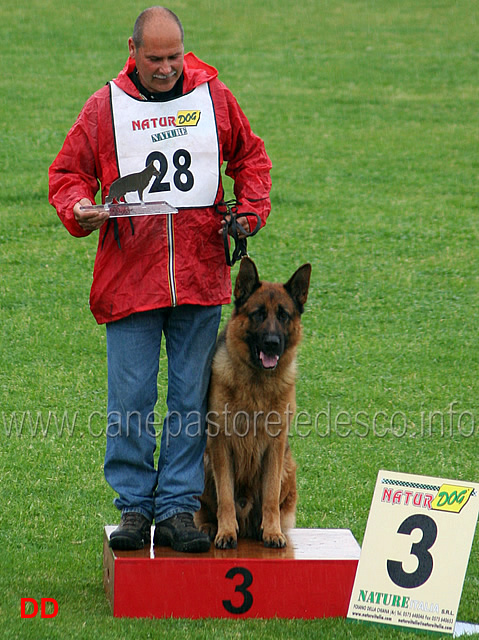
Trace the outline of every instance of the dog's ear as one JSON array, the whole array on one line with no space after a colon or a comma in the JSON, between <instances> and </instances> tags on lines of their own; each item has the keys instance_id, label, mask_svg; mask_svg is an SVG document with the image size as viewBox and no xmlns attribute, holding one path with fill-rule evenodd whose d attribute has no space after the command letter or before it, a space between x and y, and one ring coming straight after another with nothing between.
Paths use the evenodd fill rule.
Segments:
<instances>
[{"instance_id":1,"label":"dog's ear","mask_svg":"<svg viewBox=\"0 0 479 640\"><path fill-rule=\"evenodd\" d=\"M248 257L244 257L241 261L239 271L236 279L234 291L235 303L236 310L238 310L261 284L259 278L257 269L255 263Z\"/></svg>"},{"instance_id":2,"label":"dog's ear","mask_svg":"<svg viewBox=\"0 0 479 640\"><path fill-rule=\"evenodd\" d=\"M148 170L152 171L152 174L159 176L160 172L157 168L155 161L152 161L147 167Z\"/></svg>"},{"instance_id":3,"label":"dog's ear","mask_svg":"<svg viewBox=\"0 0 479 640\"><path fill-rule=\"evenodd\" d=\"M306 263L298 269L284 286L286 290L293 299L298 309L300 314L304 312L304 305L306 302L310 283L311 269L311 264Z\"/></svg>"}]
</instances>

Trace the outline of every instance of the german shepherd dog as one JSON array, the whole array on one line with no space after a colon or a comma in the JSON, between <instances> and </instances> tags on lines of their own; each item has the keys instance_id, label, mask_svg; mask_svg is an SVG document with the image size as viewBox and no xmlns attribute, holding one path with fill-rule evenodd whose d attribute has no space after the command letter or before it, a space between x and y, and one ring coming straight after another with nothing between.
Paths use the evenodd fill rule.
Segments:
<instances>
[{"instance_id":1,"label":"german shepherd dog","mask_svg":"<svg viewBox=\"0 0 479 640\"><path fill-rule=\"evenodd\" d=\"M207 532L218 549L236 548L238 536L263 540L264 546L281 548L286 545L285 531L295 525L296 494L296 466L288 444L289 427L295 408L296 349L301 337L300 319L307 297L312 265L305 264L284 284L260 281L254 261L246 257L242 260L234 288L235 307L232 316L219 337L213 362L209 396L208 419L208 437L205 455L205 489L201 499L201 507L194 519L200 530Z\"/></svg>"},{"instance_id":2,"label":"german shepherd dog","mask_svg":"<svg viewBox=\"0 0 479 640\"><path fill-rule=\"evenodd\" d=\"M111 204L115 199L118 203L128 192L137 192L140 202L143 202L143 193L153 176L159 177L160 173L152 161L147 167L140 172L126 175L117 179L111 184L108 195L105 199L105 204Z\"/></svg>"}]
</instances>

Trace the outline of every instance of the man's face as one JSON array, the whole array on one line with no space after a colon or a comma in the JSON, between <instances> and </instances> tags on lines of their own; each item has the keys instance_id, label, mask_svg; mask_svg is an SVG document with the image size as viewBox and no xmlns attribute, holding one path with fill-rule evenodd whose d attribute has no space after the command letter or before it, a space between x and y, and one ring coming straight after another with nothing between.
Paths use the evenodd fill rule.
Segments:
<instances>
[{"instance_id":1,"label":"man's face","mask_svg":"<svg viewBox=\"0 0 479 640\"><path fill-rule=\"evenodd\" d=\"M183 71L184 49L180 29L174 21L165 21L161 23L153 22L145 26L142 45L137 48L130 37L129 42L129 54L135 60L141 84L152 93L165 92L171 90Z\"/></svg>"}]
</instances>

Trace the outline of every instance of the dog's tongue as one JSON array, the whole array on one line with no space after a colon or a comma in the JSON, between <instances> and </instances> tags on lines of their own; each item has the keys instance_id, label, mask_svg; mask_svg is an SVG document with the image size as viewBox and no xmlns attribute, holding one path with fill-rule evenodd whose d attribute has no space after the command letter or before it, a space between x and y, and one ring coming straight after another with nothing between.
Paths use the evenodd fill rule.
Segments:
<instances>
[{"instance_id":1,"label":"dog's tongue","mask_svg":"<svg viewBox=\"0 0 479 640\"><path fill-rule=\"evenodd\" d=\"M280 356L276 355L270 356L261 351L259 355L263 366L266 369L270 369L275 367L276 366Z\"/></svg>"}]
</instances>

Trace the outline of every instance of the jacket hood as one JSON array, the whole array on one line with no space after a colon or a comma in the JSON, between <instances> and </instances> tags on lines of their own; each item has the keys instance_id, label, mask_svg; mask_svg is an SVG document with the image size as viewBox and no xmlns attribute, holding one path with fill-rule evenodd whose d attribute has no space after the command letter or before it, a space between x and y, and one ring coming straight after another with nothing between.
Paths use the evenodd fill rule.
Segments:
<instances>
[{"instance_id":1,"label":"jacket hood","mask_svg":"<svg viewBox=\"0 0 479 640\"><path fill-rule=\"evenodd\" d=\"M204 62L189 51L184 57L183 75L184 73L183 93L187 93L204 83L217 78L218 72L214 67ZM129 57L123 69L114 80L117 86L130 95L134 97L139 97L138 91L132 81L130 80L129 75L135 68L136 63L134 59Z\"/></svg>"}]
</instances>

